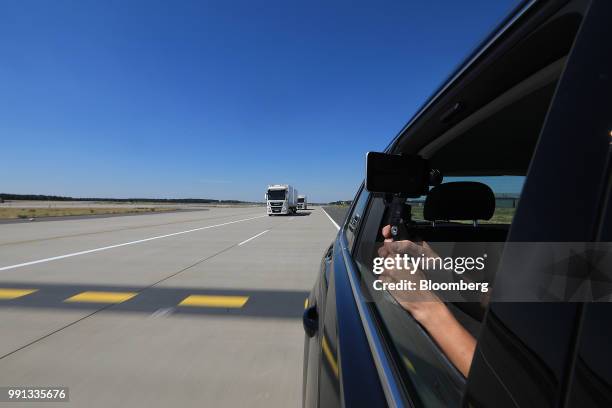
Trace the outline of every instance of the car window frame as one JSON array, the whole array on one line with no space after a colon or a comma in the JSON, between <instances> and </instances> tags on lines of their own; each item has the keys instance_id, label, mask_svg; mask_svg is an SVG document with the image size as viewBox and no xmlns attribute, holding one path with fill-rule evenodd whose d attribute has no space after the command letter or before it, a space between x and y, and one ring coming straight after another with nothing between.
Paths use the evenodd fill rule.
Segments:
<instances>
[{"instance_id":1,"label":"car window frame","mask_svg":"<svg viewBox=\"0 0 612 408\"><path fill-rule=\"evenodd\" d=\"M367 217L367 213L371 199L371 193L366 190L364 181L362 183L348 212L343 225L342 230L348 245L349 252L352 254L356 246L363 221ZM365 200L363 210L358 223L352 230L350 225L353 221L355 211L358 209L362 195Z\"/></svg>"}]
</instances>

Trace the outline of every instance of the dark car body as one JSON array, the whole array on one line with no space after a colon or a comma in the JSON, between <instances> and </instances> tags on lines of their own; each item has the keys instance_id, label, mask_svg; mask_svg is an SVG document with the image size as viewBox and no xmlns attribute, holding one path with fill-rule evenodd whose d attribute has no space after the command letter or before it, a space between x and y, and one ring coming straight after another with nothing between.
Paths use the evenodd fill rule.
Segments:
<instances>
[{"instance_id":1,"label":"dark car body","mask_svg":"<svg viewBox=\"0 0 612 408\"><path fill-rule=\"evenodd\" d=\"M524 176L521 196L511 223L505 226L506 242L612 242L611 128L612 124L612 2L606 0L523 2L479 47L392 141L385 152L429 154L429 158L445 175ZM364 278L358 266L360 246L375 239L384 209L374 195L361 186L335 240L322 259L319 277L308 299L304 315L305 336L303 391L303 407L461 406L480 407L612 406L612 308L610 303L559 302L539 303L492 303L478 322L477 347L467 379L457 371L419 324L407 317L401 326L409 352L397 347L395 329L386 325L386 313L400 313L368 301L363 291Z\"/></svg>"}]
</instances>

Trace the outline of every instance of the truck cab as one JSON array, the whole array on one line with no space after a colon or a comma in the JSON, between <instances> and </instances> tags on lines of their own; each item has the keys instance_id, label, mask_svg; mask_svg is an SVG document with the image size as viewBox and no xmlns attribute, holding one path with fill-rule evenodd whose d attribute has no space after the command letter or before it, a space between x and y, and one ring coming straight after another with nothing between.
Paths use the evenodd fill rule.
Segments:
<instances>
[{"instance_id":1,"label":"truck cab","mask_svg":"<svg viewBox=\"0 0 612 408\"><path fill-rule=\"evenodd\" d=\"M297 191L292 186L285 184L277 184L273 185L269 185L265 196L266 198L266 203L267 213L269 216L273 215L282 214L286 215L291 214L295 214L297 211Z\"/></svg>"},{"instance_id":2,"label":"truck cab","mask_svg":"<svg viewBox=\"0 0 612 408\"><path fill-rule=\"evenodd\" d=\"M304 195L298 195L297 198L297 209L300 210L306 210L307 208L307 197Z\"/></svg>"}]
</instances>

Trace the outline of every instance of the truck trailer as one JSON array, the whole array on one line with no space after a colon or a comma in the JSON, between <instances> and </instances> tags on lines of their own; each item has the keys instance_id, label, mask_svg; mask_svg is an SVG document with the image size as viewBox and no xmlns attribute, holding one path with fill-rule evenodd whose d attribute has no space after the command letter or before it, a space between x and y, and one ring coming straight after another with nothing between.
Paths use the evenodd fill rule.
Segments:
<instances>
[{"instance_id":1,"label":"truck trailer","mask_svg":"<svg viewBox=\"0 0 612 408\"><path fill-rule=\"evenodd\" d=\"M298 195L297 198L297 209L300 210L306 210L307 208L307 197L304 195Z\"/></svg>"},{"instance_id":2,"label":"truck trailer","mask_svg":"<svg viewBox=\"0 0 612 408\"><path fill-rule=\"evenodd\" d=\"M290 185L286 184L276 184L272 185L269 185L265 196L266 200L267 214L270 216L280 214L295 214L297 211L297 190Z\"/></svg>"}]
</instances>

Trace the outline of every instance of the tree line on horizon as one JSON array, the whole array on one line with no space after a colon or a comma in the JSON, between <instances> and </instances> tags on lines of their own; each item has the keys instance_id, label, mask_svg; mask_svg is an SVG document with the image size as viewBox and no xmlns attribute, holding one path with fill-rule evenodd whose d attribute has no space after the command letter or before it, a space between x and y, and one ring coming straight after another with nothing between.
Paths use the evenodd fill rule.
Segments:
<instances>
[{"instance_id":1,"label":"tree line on horizon","mask_svg":"<svg viewBox=\"0 0 612 408\"><path fill-rule=\"evenodd\" d=\"M199 204L218 203L226 203L230 204L235 203L249 203L251 202L236 200L220 200L212 199L190 198L181 199L137 198L79 198L64 196L29 194L16 194L0 193L0 199L7 200L18 200L41 201L91 201L114 202L139 202L174 203L192 204L195 203Z\"/></svg>"}]
</instances>

